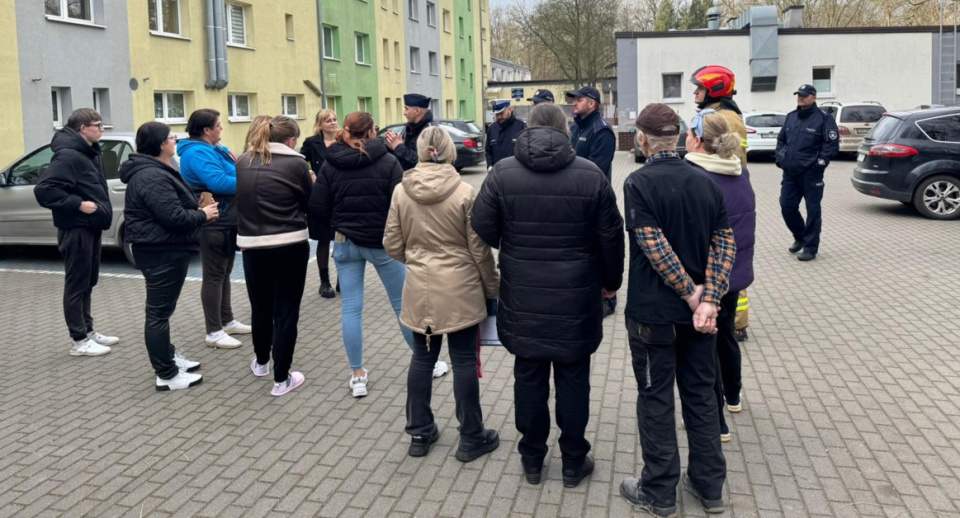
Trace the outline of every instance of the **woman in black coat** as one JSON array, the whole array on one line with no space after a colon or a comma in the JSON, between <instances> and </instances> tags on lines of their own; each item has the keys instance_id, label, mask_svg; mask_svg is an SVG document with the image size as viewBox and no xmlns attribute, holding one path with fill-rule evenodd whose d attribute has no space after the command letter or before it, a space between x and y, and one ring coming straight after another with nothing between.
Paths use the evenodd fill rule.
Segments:
<instances>
[{"instance_id":1,"label":"woman in black coat","mask_svg":"<svg viewBox=\"0 0 960 518\"><path fill-rule=\"evenodd\" d=\"M305 139L301 148L301 153L310 165L312 171L318 175L327 156L328 148L336 142L336 138L339 127L336 112L330 109L322 109L317 113L314 128L314 135ZM329 272L330 245L332 234L329 228L319 226L311 229L310 238L318 241L316 256L321 282L319 292L322 298L335 298L335 292L330 283ZM339 281L335 290L339 292Z\"/></svg>"},{"instance_id":2,"label":"woman in black coat","mask_svg":"<svg viewBox=\"0 0 960 518\"><path fill-rule=\"evenodd\" d=\"M169 319L174 311L186 276L191 254L199 251L199 232L202 225L218 217L217 203L213 202L200 209L194 194L171 164L171 159L176 154L177 138L166 124L149 121L140 127L136 135L137 152L121 167L121 179L126 185L124 216L125 241L131 244L137 268L141 270L146 282L146 313L144 338L151 363L157 375L156 389L161 391L184 389L202 383L202 375L194 373L201 365L183 357L170 342Z\"/></svg>"}]
</instances>

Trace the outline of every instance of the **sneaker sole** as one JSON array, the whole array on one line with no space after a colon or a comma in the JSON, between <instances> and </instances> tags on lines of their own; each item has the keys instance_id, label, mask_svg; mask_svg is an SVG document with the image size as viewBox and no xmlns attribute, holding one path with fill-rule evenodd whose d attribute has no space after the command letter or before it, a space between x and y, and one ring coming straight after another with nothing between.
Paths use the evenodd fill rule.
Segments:
<instances>
[{"instance_id":1,"label":"sneaker sole","mask_svg":"<svg viewBox=\"0 0 960 518\"><path fill-rule=\"evenodd\" d=\"M218 349L226 349L224 350L237 349L243 346L242 342L236 345L225 345L219 344L215 342L206 342L206 346L211 348Z\"/></svg>"},{"instance_id":2,"label":"sneaker sole","mask_svg":"<svg viewBox=\"0 0 960 518\"><path fill-rule=\"evenodd\" d=\"M632 505L652 515L664 518L677 518L678 516L677 512L668 512L665 514L661 514L654 510L654 507L648 503L635 500L624 491L622 487L620 489L620 494Z\"/></svg>"},{"instance_id":3,"label":"sneaker sole","mask_svg":"<svg viewBox=\"0 0 960 518\"><path fill-rule=\"evenodd\" d=\"M722 504L711 506L706 505L701 495L689 484L689 480L683 480L682 478L681 483L682 488L695 497L705 512L709 514L720 514L725 512L726 506Z\"/></svg>"},{"instance_id":4,"label":"sneaker sole","mask_svg":"<svg viewBox=\"0 0 960 518\"><path fill-rule=\"evenodd\" d=\"M120 343L120 342L119 338L118 340L105 342L97 342L94 340L98 345L105 346L114 346Z\"/></svg>"},{"instance_id":5,"label":"sneaker sole","mask_svg":"<svg viewBox=\"0 0 960 518\"><path fill-rule=\"evenodd\" d=\"M172 387L168 385L162 386L156 386L157 391L164 391L180 390L190 388L198 385L202 383L203 379L202 377L196 381L191 383L185 387Z\"/></svg>"},{"instance_id":6,"label":"sneaker sole","mask_svg":"<svg viewBox=\"0 0 960 518\"><path fill-rule=\"evenodd\" d=\"M303 385L305 381L305 378L300 381L300 382L289 387L280 392L276 392L273 390L271 390L271 396L278 397L289 393Z\"/></svg>"},{"instance_id":7,"label":"sneaker sole","mask_svg":"<svg viewBox=\"0 0 960 518\"><path fill-rule=\"evenodd\" d=\"M335 292L330 292L332 293L320 293L321 298L330 299L336 298L336 296Z\"/></svg>"},{"instance_id":8,"label":"sneaker sole","mask_svg":"<svg viewBox=\"0 0 960 518\"><path fill-rule=\"evenodd\" d=\"M742 404L738 405L727 405L727 410L732 413L740 413L742 410Z\"/></svg>"},{"instance_id":9,"label":"sneaker sole","mask_svg":"<svg viewBox=\"0 0 960 518\"><path fill-rule=\"evenodd\" d=\"M458 450L455 455L456 460L466 463L471 462L476 459L495 450L499 447L500 443L499 437L493 442L485 445L475 450L470 451Z\"/></svg>"},{"instance_id":10,"label":"sneaker sole","mask_svg":"<svg viewBox=\"0 0 960 518\"><path fill-rule=\"evenodd\" d=\"M533 485L539 485L542 480L542 472L538 473L531 473L525 472L524 475L526 482Z\"/></svg>"},{"instance_id":11,"label":"sneaker sole","mask_svg":"<svg viewBox=\"0 0 960 518\"><path fill-rule=\"evenodd\" d=\"M368 392L366 388L359 390L353 389L352 393L352 397L355 398L362 398L367 396Z\"/></svg>"},{"instance_id":12,"label":"sneaker sole","mask_svg":"<svg viewBox=\"0 0 960 518\"><path fill-rule=\"evenodd\" d=\"M730 434L720 434L720 439L722 443L727 443L731 441L732 439L732 435Z\"/></svg>"},{"instance_id":13,"label":"sneaker sole","mask_svg":"<svg viewBox=\"0 0 960 518\"><path fill-rule=\"evenodd\" d=\"M592 475L593 471L592 470L588 473L586 473L581 476L575 478L563 477L563 486L566 488L574 488L578 486L584 479Z\"/></svg>"},{"instance_id":14,"label":"sneaker sole","mask_svg":"<svg viewBox=\"0 0 960 518\"><path fill-rule=\"evenodd\" d=\"M223 331L228 335L239 335L252 334L252 329L249 331L227 330Z\"/></svg>"},{"instance_id":15,"label":"sneaker sole","mask_svg":"<svg viewBox=\"0 0 960 518\"><path fill-rule=\"evenodd\" d=\"M110 353L111 351L109 350L107 351L98 353L80 352L70 351L69 355L74 356L89 356L93 357L98 356L103 356Z\"/></svg>"}]
</instances>

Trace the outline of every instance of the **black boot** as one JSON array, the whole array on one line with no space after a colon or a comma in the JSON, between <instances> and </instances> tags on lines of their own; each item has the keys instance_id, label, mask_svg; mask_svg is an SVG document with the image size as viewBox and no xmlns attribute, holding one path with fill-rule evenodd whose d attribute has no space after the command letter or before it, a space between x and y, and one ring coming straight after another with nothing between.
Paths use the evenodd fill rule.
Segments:
<instances>
[{"instance_id":1,"label":"black boot","mask_svg":"<svg viewBox=\"0 0 960 518\"><path fill-rule=\"evenodd\" d=\"M747 328L742 328L744 329L737 329L736 332L736 338L738 342L743 342L748 340L749 338L747 330Z\"/></svg>"},{"instance_id":2,"label":"black boot","mask_svg":"<svg viewBox=\"0 0 960 518\"><path fill-rule=\"evenodd\" d=\"M319 289L320 296L324 298L335 298L335 293L330 283L329 274L329 269L320 269L321 285Z\"/></svg>"}]
</instances>

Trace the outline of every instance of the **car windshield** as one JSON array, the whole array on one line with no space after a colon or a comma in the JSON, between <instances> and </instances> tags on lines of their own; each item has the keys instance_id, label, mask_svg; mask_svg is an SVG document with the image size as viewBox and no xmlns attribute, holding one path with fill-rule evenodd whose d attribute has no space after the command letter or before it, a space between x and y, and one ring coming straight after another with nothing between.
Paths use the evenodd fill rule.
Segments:
<instances>
[{"instance_id":1,"label":"car windshield","mask_svg":"<svg viewBox=\"0 0 960 518\"><path fill-rule=\"evenodd\" d=\"M466 123L466 125L469 129L469 131L473 133L481 134L483 133L481 129L474 122L470 121Z\"/></svg>"},{"instance_id":2,"label":"car windshield","mask_svg":"<svg viewBox=\"0 0 960 518\"><path fill-rule=\"evenodd\" d=\"M874 123L880 120L883 115L886 111L882 106L855 106L844 108L841 113L841 123Z\"/></svg>"},{"instance_id":3,"label":"car windshield","mask_svg":"<svg viewBox=\"0 0 960 518\"><path fill-rule=\"evenodd\" d=\"M770 128L777 128L782 127L785 121L785 115L766 114L764 115L748 116L746 120L746 125L753 127Z\"/></svg>"},{"instance_id":4,"label":"car windshield","mask_svg":"<svg viewBox=\"0 0 960 518\"><path fill-rule=\"evenodd\" d=\"M891 116L886 116L881 118L877 125L872 130L866 139L872 141L887 141L893 139L898 135L902 120Z\"/></svg>"}]
</instances>

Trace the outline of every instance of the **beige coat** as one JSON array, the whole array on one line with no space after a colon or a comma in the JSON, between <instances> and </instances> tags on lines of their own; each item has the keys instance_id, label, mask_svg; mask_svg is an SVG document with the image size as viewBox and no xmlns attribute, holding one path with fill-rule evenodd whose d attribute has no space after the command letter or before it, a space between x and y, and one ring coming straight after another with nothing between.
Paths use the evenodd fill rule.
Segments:
<instances>
[{"instance_id":1,"label":"beige coat","mask_svg":"<svg viewBox=\"0 0 960 518\"><path fill-rule=\"evenodd\" d=\"M404 326L419 334L446 334L476 325L487 317L486 299L497 299L499 290L499 277L491 250L474 231L471 225L470 216L476 194L471 186L462 182L459 175L452 165L427 162L405 172L402 182L394 191L385 229L383 244L387 254L408 266L400 320Z\"/></svg>"}]
</instances>

